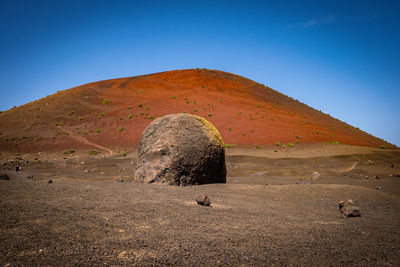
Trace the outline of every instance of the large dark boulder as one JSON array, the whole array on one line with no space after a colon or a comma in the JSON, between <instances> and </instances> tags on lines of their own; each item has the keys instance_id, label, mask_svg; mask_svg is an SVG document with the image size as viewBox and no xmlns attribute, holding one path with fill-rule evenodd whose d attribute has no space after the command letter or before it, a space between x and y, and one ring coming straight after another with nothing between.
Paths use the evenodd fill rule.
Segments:
<instances>
[{"instance_id":1,"label":"large dark boulder","mask_svg":"<svg viewBox=\"0 0 400 267\"><path fill-rule=\"evenodd\" d=\"M10 180L9 176L6 174L0 174L0 180Z\"/></svg>"},{"instance_id":2,"label":"large dark boulder","mask_svg":"<svg viewBox=\"0 0 400 267\"><path fill-rule=\"evenodd\" d=\"M209 122L203 118L194 115L184 114L173 114L158 118L151 123L144 131L140 139L137 163L134 178L136 182L155 183L184 186L189 185L215 183L226 183L225 152L222 139L217 129Z\"/></svg>"}]
</instances>

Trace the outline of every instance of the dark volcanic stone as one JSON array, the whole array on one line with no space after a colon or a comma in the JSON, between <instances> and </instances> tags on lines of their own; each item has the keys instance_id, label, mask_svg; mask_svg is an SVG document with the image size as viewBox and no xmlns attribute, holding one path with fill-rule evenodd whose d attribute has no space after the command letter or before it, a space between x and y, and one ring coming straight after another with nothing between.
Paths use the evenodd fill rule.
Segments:
<instances>
[{"instance_id":1,"label":"dark volcanic stone","mask_svg":"<svg viewBox=\"0 0 400 267\"><path fill-rule=\"evenodd\" d=\"M10 180L9 176L6 174L0 174L0 180Z\"/></svg>"},{"instance_id":2,"label":"dark volcanic stone","mask_svg":"<svg viewBox=\"0 0 400 267\"><path fill-rule=\"evenodd\" d=\"M211 202L209 197L207 195L203 194L199 196L196 200L196 202L200 205L206 206L210 206Z\"/></svg>"},{"instance_id":3,"label":"dark volcanic stone","mask_svg":"<svg viewBox=\"0 0 400 267\"><path fill-rule=\"evenodd\" d=\"M140 140L139 146L138 159L136 164L135 181L147 183L156 183L172 185L189 185L215 183L226 183L225 152L222 139L217 129L209 122L203 118L197 116L186 114L172 114L157 119L150 124L144 131Z\"/></svg>"}]
</instances>

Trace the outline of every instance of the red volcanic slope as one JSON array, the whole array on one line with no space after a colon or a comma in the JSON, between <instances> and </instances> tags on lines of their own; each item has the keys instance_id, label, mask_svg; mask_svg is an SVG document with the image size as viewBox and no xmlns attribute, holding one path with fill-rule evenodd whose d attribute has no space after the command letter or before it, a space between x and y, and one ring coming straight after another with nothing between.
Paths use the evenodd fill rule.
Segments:
<instances>
[{"instance_id":1,"label":"red volcanic slope","mask_svg":"<svg viewBox=\"0 0 400 267\"><path fill-rule=\"evenodd\" d=\"M299 102L270 88L240 76L220 71L201 69L171 71L134 77L108 80L91 83L65 90L41 99L4 112L0 114L0 149L15 151L45 151L86 148L93 149L110 146L115 147L137 145L144 129L153 119L168 114L186 112L205 117L217 127L226 143L240 145L262 145L279 143L308 143L336 141L345 144L377 147L384 145L389 148L396 147L386 142Z\"/></svg>"}]
</instances>

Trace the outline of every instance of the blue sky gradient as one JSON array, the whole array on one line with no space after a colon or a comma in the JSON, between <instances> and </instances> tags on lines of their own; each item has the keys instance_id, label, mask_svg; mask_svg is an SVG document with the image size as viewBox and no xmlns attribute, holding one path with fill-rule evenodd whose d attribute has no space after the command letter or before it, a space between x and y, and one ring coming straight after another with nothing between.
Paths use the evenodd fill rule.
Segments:
<instances>
[{"instance_id":1,"label":"blue sky gradient","mask_svg":"<svg viewBox=\"0 0 400 267\"><path fill-rule=\"evenodd\" d=\"M399 104L400 98L400 1L241 1L88 1L50 1L0 0L0 110L6 110L46 96L60 90L99 80L132 76L169 70L201 67L226 71L241 75L269 86L308 105L399 146L400 142Z\"/></svg>"}]
</instances>

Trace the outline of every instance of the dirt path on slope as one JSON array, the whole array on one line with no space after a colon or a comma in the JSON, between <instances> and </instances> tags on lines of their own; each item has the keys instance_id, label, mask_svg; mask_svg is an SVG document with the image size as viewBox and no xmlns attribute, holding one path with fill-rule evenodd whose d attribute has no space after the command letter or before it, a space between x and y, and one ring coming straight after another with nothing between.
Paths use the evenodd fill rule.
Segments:
<instances>
[{"instance_id":1,"label":"dirt path on slope","mask_svg":"<svg viewBox=\"0 0 400 267\"><path fill-rule=\"evenodd\" d=\"M235 147L226 149L226 155L231 156L237 155L244 156L266 157L269 158L301 158L324 157L328 157L340 155L365 154L369 154L381 151L381 150L374 148L370 147L350 146L352 145L333 144L320 143L316 144L299 144L293 147L264 146L259 149L255 149L255 147Z\"/></svg>"},{"instance_id":2,"label":"dirt path on slope","mask_svg":"<svg viewBox=\"0 0 400 267\"><path fill-rule=\"evenodd\" d=\"M359 162L354 162L349 168L339 171L340 172L348 172L354 170L358 163Z\"/></svg>"},{"instance_id":3,"label":"dirt path on slope","mask_svg":"<svg viewBox=\"0 0 400 267\"><path fill-rule=\"evenodd\" d=\"M70 137L77 141L100 149L103 150L107 151L109 154L109 156L111 156L113 155L113 151L112 150L98 144L92 142L83 137L75 135L74 133L70 132L68 132Z\"/></svg>"}]
</instances>

